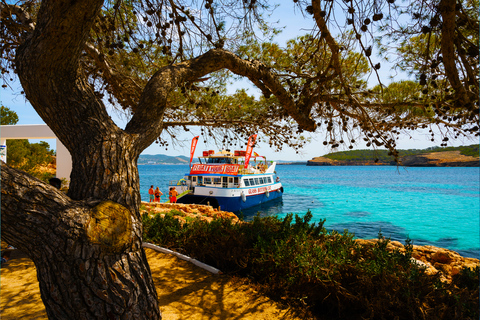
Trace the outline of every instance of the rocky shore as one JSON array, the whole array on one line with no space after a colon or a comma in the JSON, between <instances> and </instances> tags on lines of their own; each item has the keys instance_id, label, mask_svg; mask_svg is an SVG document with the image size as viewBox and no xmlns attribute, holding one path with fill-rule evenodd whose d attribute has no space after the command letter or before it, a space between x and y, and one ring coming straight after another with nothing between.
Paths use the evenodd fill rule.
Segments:
<instances>
[{"instance_id":1,"label":"rocky shore","mask_svg":"<svg viewBox=\"0 0 480 320\"><path fill-rule=\"evenodd\" d=\"M308 160L306 165L309 166L360 166L381 165L392 165L391 163L387 163L379 161L378 162L372 161L374 160L368 161L348 161L334 160L324 157L316 157L311 160Z\"/></svg>"},{"instance_id":2,"label":"rocky shore","mask_svg":"<svg viewBox=\"0 0 480 320\"><path fill-rule=\"evenodd\" d=\"M401 164L405 166L414 167L478 167L480 164L479 157L476 158L471 156L467 156L460 154L460 151L447 151L443 152L436 152L413 156L406 156L401 159Z\"/></svg>"},{"instance_id":3,"label":"rocky shore","mask_svg":"<svg viewBox=\"0 0 480 320\"><path fill-rule=\"evenodd\" d=\"M444 151L442 152L434 152L416 155L407 156L400 158L400 165L408 167L480 167L480 161L478 157L466 156L461 154L460 151ZM376 162L372 160L333 160L326 157L316 157L306 162L308 166L353 166L360 165L358 166L371 165L399 165L393 161L391 162L384 162L380 161Z\"/></svg>"},{"instance_id":4,"label":"rocky shore","mask_svg":"<svg viewBox=\"0 0 480 320\"><path fill-rule=\"evenodd\" d=\"M446 282L450 282L453 276L457 274L465 267L473 269L480 265L479 259L463 257L455 251L431 246L421 246L413 245L413 258L417 264L426 268L427 274L435 274L441 271L441 279ZM151 216L158 213L163 214L174 210L179 213L173 216L182 222L186 222L190 218L195 218L210 221L217 217L229 218L236 222L241 222L234 213L223 211L219 211L210 206L205 205L185 204L155 203L142 202L142 208L141 213L145 213L148 211ZM401 253L405 251L404 245L397 241L390 241L386 249L393 250L399 250ZM366 246L373 246L378 239L367 240L357 239L357 243Z\"/></svg>"},{"instance_id":5,"label":"rocky shore","mask_svg":"<svg viewBox=\"0 0 480 320\"><path fill-rule=\"evenodd\" d=\"M418 265L425 267L427 274L435 274L441 271L441 277L442 281L449 282L451 281L453 276L457 274L465 267L473 269L480 265L479 259L464 257L454 251L433 246L421 246L413 245L413 252L412 257ZM401 252L405 252L405 248L403 244L397 241L390 241L387 246L387 249L391 251L396 250ZM361 239L356 239L357 243L367 246L374 246L378 239L365 240Z\"/></svg>"},{"instance_id":6,"label":"rocky shore","mask_svg":"<svg viewBox=\"0 0 480 320\"><path fill-rule=\"evenodd\" d=\"M231 212L223 211L219 211L219 210L207 205L187 204L159 203L142 202L142 206L140 211L142 214L148 211L150 215L154 215L158 213L162 215L173 210L175 210L178 214L172 215L181 222L186 222L190 218L194 218L204 220L209 222L218 217L225 218L229 218L236 222L240 222L239 218L235 214ZM144 205L145 209L141 210Z\"/></svg>"}]
</instances>

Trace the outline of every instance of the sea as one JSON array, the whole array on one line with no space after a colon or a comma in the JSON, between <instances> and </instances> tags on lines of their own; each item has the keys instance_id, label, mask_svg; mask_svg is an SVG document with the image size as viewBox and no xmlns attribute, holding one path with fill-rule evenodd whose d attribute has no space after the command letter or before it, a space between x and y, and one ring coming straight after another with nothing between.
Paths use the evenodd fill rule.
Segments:
<instances>
[{"instance_id":1,"label":"sea","mask_svg":"<svg viewBox=\"0 0 480 320\"><path fill-rule=\"evenodd\" d=\"M264 216L272 215L282 218L291 213L302 216L309 211L313 214L312 224L325 220L324 227L329 231L334 230L341 233L346 229L357 238L366 239L378 238L379 234L385 237L404 243L409 238L414 245L431 245L453 250L466 257L480 258L480 168L446 167L421 167L369 166L329 166L277 165L276 171L284 187L284 194L282 199L255 207L239 213L247 222L257 215ZM158 186L163 193L168 195L168 185L170 181L179 180L189 171L188 165L139 165L139 171L141 196L143 201L148 201L148 190L151 185ZM162 203L168 199L164 194Z\"/></svg>"}]
</instances>

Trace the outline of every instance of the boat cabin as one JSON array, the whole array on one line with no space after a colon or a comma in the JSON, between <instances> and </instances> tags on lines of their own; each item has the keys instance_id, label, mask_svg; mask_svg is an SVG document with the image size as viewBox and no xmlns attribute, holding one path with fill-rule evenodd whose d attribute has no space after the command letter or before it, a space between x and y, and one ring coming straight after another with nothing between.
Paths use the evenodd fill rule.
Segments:
<instances>
[{"instance_id":1,"label":"boat cabin","mask_svg":"<svg viewBox=\"0 0 480 320\"><path fill-rule=\"evenodd\" d=\"M276 162L271 162L269 166L265 158L261 157L262 161L256 161L255 156L245 169L246 151L237 151L233 153L228 150L223 150L216 153L212 150L207 150L199 157L200 163L191 164L190 172L182 179L176 183L176 187L180 194L177 200L181 203L188 203L207 204L233 212L282 197L283 187L275 173Z\"/></svg>"},{"instance_id":2,"label":"boat cabin","mask_svg":"<svg viewBox=\"0 0 480 320\"><path fill-rule=\"evenodd\" d=\"M228 150L223 150L216 153L213 150L203 151L203 156L199 157L200 164L197 164L192 167L190 173L185 178L189 187L202 186L229 188L233 188L259 186L275 183L275 179L273 170L269 170L265 160L261 163L250 165L246 169L244 168L245 158L245 151L238 150L233 153ZM256 175L250 178L248 175Z\"/></svg>"}]
</instances>

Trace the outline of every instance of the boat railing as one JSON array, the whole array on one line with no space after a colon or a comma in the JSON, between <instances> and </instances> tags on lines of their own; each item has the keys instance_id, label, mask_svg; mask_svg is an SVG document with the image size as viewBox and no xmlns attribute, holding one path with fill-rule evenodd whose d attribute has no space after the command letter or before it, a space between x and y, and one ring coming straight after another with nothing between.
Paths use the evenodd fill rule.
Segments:
<instances>
[{"instance_id":1,"label":"boat railing","mask_svg":"<svg viewBox=\"0 0 480 320\"><path fill-rule=\"evenodd\" d=\"M246 175L249 174L256 174L263 173L266 171L264 170L260 170L254 167L249 166L247 169L243 168L241 168L238 170L238 174Z\"/></svg>"},{"instance_id":2,"label":"boat railing","mask_svg":"<svg viewBox=\"0 0 480 320\"><path fill-rule=\"evenodd\" d=\"M169 191L171 187L175 187L175 188L179 194L181 194L190 189L187 185L170 185L169 187Z\"/></svg>"},{"instance_id":3,"label":"boat railing","mask_svg":"<svg viewBox=\"0 0 480 320\"><path fill-rule=\"evenodd\" d=\"M179 180L170 180L169 183L169 187L173 187L174 185L174 187L181 186L182 184L182 180L184 181L186 180L183 179ZM182 185L186 185L186 181L185 183Z\"/></svg>"}]
</instances>

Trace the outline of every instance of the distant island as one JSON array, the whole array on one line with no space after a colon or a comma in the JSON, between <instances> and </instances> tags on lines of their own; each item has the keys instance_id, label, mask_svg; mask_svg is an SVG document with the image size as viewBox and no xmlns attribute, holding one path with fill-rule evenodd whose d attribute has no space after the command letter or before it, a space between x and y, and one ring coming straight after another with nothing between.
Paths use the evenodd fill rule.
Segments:
<instances>
[{"instance_id":1,"label":"distant island","mask_svg":"<svg viewBox=\"0 0 480 320\"><path fill-rule=\"evenodd\" d=\"M451 147L434 147L421 150L417 149L399 150L400 165L410 167L480 167L479 154L479 145L469 145L471 146ZM349 151L330 153L320 157L316 157L311 160L307 161L307 166L336 166L373 165L398 165L388 150L353 150Z\"/></svg>"},{"instance_id":2,"label":"distant island","mask_svg":"<svg viewBox=\"0 0 480 320\"><path fill-rule=\"evenodd\" d=\"M191 158L184 156L171 156L160 154L155 155L140 155L137 164L140 165L163 165L167 164L174 165L188 165ZM305 161L297 162L293 161L275 160L279 165L285 164L290 165L305 165L308 163ZM192 163L199 163L198 158L194 157Z\"/></svg>"},{"instance_id":3,"label":"distant island","mask_svg":"<svg viewBox=\"0 0 480 320\"><path fill-rule=\"evenodd\" d=\"M140 165L144 165L151 164L149 165L164 164L183 164L188 165L190 158L185 156L171 156L160 154L156 154L158 155L140 155L137 164Z\"/></svg>"},{"instance_id":4,"label":"distant island","mask_svg":"<svg viewBox=\"0 0 480 320\"><path fill-rule=\"evenodd\" d=\"M442 148L436 147L419 150L420 149L399 150L401 165L411 167L420 167L424 166L429 167L437 166L442 167L480 167L479 154L479 145L469 145L471 146L453 147ZM275 160L278 165L296 165L319 166L339 166L346 165L350 166L359 165L397 165L388 150L354 150L331 153L305 161L295 161ZM163 164L178 165L188 165L190 159L186 156L171 156L160 154L155 155L140 155L138 161L138 165L159 165ZM194 158L192 163L198 163L198 159Z\"/></svg>"}]
</instances>

